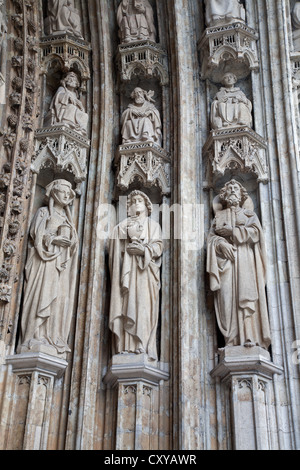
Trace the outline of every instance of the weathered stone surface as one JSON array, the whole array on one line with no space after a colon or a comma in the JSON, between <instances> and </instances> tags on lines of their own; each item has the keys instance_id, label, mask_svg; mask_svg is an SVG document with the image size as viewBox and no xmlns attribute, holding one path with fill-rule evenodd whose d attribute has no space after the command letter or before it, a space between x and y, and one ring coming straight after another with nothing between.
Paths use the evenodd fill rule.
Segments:
<instances>
[{"instance_id":1,"label":"weathered stone surface","mask_svg":"<svg viewBox=\"0 0 300 470\"><path fill-rule=\"evenodd\" d=\"M299 139L299 52L297 44L297 26L292 17L296 3L282 0L212 1L164 0L132 1L92 0L58 1L63 10L50 11L65 26L45 29L49 13L45 2L10 0L1 5L1 41L0 158L0 449L96 450L135 449L167 450L300 449L300 381L299 370L300 306ZM266 286L262 283L268 306L271 349L237 346L229 350L216 324L213 294L209 288L206 270L207 237L213 218L213 206L221 188L233 178L242 183L253 201L252 212L259 217L266 243ZM74 201L74 224L79 238L74 308L70 314L69 354L63 364L42 344L25 356L16 354L21 320L27 241L33 215L41 208L46 186L56 178L67 179L79 196ZM109 306L112 299L108 261L108 239L112 229L122 220L122 197L137 189L145 193L156 206L152 217L164 228L167 216L174 221L165 240L160 271L159 312L156 333L157 360L150 361L141 353L113 354L113 335L109 328ZM160 118L161 142L122 142L121 118L130 101L130 95L136 87L153 94ZM71 71L79 77L78 96L89 121L84 135L62 124L43 129L45 116L64 76ZM230 103L247 117L245 126L231 119L229 129L210 129L210 111L225 72L232 72L238 79L239 96L245 96L252 106L241 110L241 103ZM118 6L134 8L150 3L154 21L148 23L144 12L130 10L119 28L117 16ZM131 29L126 42L117 35L127 21ZM67 25L62 19L64 13L70 13ZM163 206L170 209L168 213L158 210ZM122 156L115 167L116 154Z\"/></svg>"}]
</instances>

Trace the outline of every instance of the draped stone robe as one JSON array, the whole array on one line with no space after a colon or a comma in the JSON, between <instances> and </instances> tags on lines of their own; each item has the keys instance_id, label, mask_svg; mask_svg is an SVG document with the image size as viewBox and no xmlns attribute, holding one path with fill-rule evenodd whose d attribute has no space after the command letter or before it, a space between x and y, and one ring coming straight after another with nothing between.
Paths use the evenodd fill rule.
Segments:
<instances>
[{"instance_id":1,"label":"draped stone robe","mask_svg":"<svg viewBox=\"0 0 300 470\"><path fill-rule=\"evenodd\" d=\"M247 99L246 95L238 88L229 88L221 87L220 91L216 95L211 108L211 124L213 129L220 129L225 127L245 125L252 127L252 117L251 113L252 109L252 105L251 101Z\"/></svg>"},{"instance_id":2,"label":"draped stone robe","mask_svg":"<svg viewBox=\"0 0 300 470\"><path fill-rule=\"evenodd\" d=\"M25 270L25 282L21 329L21 346L30 350L34 344L39 343L53 346L58 354L63 354L70 351L67 341L70 329L72 315L77 269L77 252L78 240L76 230L68 214L63 218L50 213L48 207L42 207L37 212L31 224L28 255ZM67 231L71 243L71 247L63 247L52 244L52 239L59 234L61 230Z\"/></svg>"},{"instance_id":3,"label":"draped stone robe","mask_svg":"<svg viewBox=\"0 0 300 470\"><path fill-rule=\"evenodd\" d=\"M47 33L51 34L58 33L63 33L67 32L72 34L78 37L82 38L81 23L80 17L77 11L74 6L74 0L70 2L67 0L48 0L48 17L46 23Z\"/></svg>"},{"instance_id":4,"label":"draped stone robe","mask_svg":"<svg viewBox=\"0 0 300 470\"><path fill-rule=\"evenodd\" d=\"M134 352L141 347L153 361L157 359L156 337L159 309L160 270L163 245L161 238L161 230L159 224L148 217L141 221L142 229L140 240L145 248L144 256L136 255L131 255L126 251L130 241L127 231L127 226L131 219L127 219L115 227L110 239L109 260L111 279L111 297L109 321L109 326L115 337L115 353Z\"/></svg>"},{"instance_id":5,"label":"draped stone robe","mask_svg":"<svg viewBox=\"0 0 300 470\"><path fill-rule=\"evenodd\" d=\"M64 124L82 134L83 135L87 134L88 119L88 115L83 109L83 105L77 97L77 92L70 90L65 86L60 86L57 91L50 105L50 113L51 125L60 124ZM49 121L49 116L46 120Z\"/></svg>"},{"instance_id":6,"label":"draped stone robe","mask_svg":"<svg viewBox=\"0 0 300 470\"><path fill-rule=\"evenodd\" d=\"M137 142L148 141L152 141L160 145L162 139L161 126L162 126L159 112L153 104L146 100L142 106L137 106L134 104L129 104L128 108L123 113L121 119L123 143Z\"/></svg>"},{"instance_id":7,"label":"draped stone robe","mask_svg":"<svg viewBox=\"0 0 300 470\"><path fill-rule=\"evenodd\" d=\"M227 23L233 20L240 20L245 21L245 11L244 6L240 4L238 0L205 0L206 12L206 22L207 26L223 22Z\"/></svg>"},{"instance_id":8,"label":"draped stone robe","mask_svg":"<svg viewBox=\"0 0 300 470\"><path fill-rule=\"evenodd\" d=\"M207 243L207 268L210 278L210 287L214 294L215 311L219 328L225 339L226 345L244 345L245 341L249 340L255 344L267 349L271 342L265 289L266 277L266 256L262 229L256 214L249 210L239 207L235 209L226 209L217 213L210 232ZM225 238L225 240L236 248L235 261L233 262L225 258L220 249L220 243L224 241L224 237L218 236L215 231L216 227L224 225L224 221L234 227L233 236ZM250 333L251 337L247 339L245 329L245 320L251 323Z\"/></svg>"},{"instance_id":9,"label":"draped stone robe","mask_svg":"<svg viewBox=\"0 0 300 470\"><path fill-rule=\"evenodd\" d=\"M156 38L156 30L154 25L153 10L148 0L122 0L118 8L117 15L117 20L120 30L121 41L128 42L139 40L144 40L149 39L155 42ZM142 12L138 7L142 7L144 11Z\"/></svg>"}]
</instances>

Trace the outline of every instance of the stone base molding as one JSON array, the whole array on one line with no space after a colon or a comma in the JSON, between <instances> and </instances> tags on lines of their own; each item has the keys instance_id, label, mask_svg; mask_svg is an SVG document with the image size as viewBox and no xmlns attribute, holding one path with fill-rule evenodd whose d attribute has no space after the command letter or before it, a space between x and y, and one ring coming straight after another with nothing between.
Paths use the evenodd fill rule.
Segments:
<instances>
[{"instance_id":1,"label":"stone base molding","mask_svg":"<svg viewBox=\"0 0 300 470\"><path fill-rule=\"evenodd\" d=\"M107 386L116 388L118 392L116 439L116 450L149 450L157 448L159 409L159 387L161 382L169 380L169 375L168 371L161 369L161 365L155 361L149 361L147 354L135 354L127 353L113 356L103 381Z\"/></svg>"},{"instance_id":2,"label":"stone base molding","mask_svg":"<svg viewBox=\"0 0 300 470\"><path fill-rule=\"evenodd\" d=\"M268 352L262 348L255 346L250 348L242 346L235 346L231 347L226 347L220 351L219 364L210 372L213 377L225 384L229 392L229 398L231 406L231 413L233 424L233 444L235 450L275 450L279 447L276 438L276 421L274 408L273 387L273 375L282 375L282 368L273 363Z\"/></svg>"},{"instance_id":3,"label":"stone base molding","mask_svg":"<svg viewBox=\"0 0 300 470\"><path fill-rule=\"evenodd\" d=\"M11 366L13 373L17 376L14 385L13 396L15 403L14 409L10 417L11 421L11 427L17 434L20 429L24 437L22 441L22 450L46 450L47 448L54 384L55 380L60 378L64 373L68 363L64 360L42 353L25 353L6 357L6 365ZM18 413L19 408L23 410L23 413ZM19 442L18 435L15 441Z\"/></svg>"}]
</instances>

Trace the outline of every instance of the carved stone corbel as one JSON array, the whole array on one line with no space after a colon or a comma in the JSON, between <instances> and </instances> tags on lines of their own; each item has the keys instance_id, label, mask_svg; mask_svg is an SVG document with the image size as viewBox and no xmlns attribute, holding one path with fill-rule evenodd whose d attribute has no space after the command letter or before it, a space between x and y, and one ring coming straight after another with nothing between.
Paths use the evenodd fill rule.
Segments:
<instances>
[{"instance_id":1,"label":"carved stone corbel","mask_svg":"<svg viewBox=\"0 0 300 470\"><path fill-rule=\"evenodd\" d=\"M47 128L39 129L35 132L36 143L35 152L31 169L33 173L38 174L44 169L49 168L56 173L68 172L72 174L76 185L76 192L80 195L80 184L86 179L87 169L87 154L90 147L90 140L63 125L58 125Z\"/></svg>"},{"instance_id":2,"label":"carved stone corbel","mask_svg":"<svg viewBox=\"0 0 300 470\"><path fill-rule=\"evenodd\" d=\"M214 178L223 176L226 170L235 170L241 173L252 173L257 177L258 182L267 183L269 179L266 158L266 151L267 147L263 138L254 131L245 125L244 127L216 130L212 130L208 139L203 149L203 154L209 163L206 178L207 183L211 183Z\"/></svg>"},{"instance_id":3,"label":"carved stone corbel","mask_svg":"<svg viewBox=\"0 0 300 470\"><path fill-rule=\"evenodd\" d=\"M198 48L200 54L201 70L201 78L205 79L209 78L216 82L220 82L220 76L223 72L223 66L230 63L230 70L237 75L238 78L244 78L252 71L258 71L259 65L257 47L258 34L252 28L241 22L237 22L232 24L210 27L206 29L199 43Z\"/></svg>"},{"instance_id":4,"label":"carved stone corbel","mask_svg":"<svg viewBox=\"0 0 300 470\"><path fill-rule=\"evenodd\" d=\"M48 36L41 39L40 46L40 52L41 72L46 75L53 61L58 60L61 66L61 70L65 73L76 69L80 73L81 81L81 90L86 91L87 82L90 78L89 57L91 47L89 43L81 39L73 37L66 33L56 36Z\"/></svg>"},{"instance_id":5,"label":"carved stone corbel","mask_svg":"<svg viewBox=\"0 0 300 470\"><path fill-rule=\"evenodd\" d=\"M118 171L117 184L120 189L126 190L135 179L139 180L145 187L158 186L163 194L170 194L170 182L169 178L170 168L170 158L167 153L157 144L150 142L144 143L135 143L123 144L119 146L116 162L118 167Z\"/></svg>"},{"instance_id":6,"label":"carved stone corbel","mask_svg":"<svg viewBox=\"0 0 300 470\"><path fill-rule=\"evenodd\" d=\"M134 76L141 75L145 78L157 77L159 80L161 85L164 86L168 84L169 80L166 53L159 44L154 43L151 41L139 41L131 43L119 45L117 59L120 71L122 81L130 81Z\"/></svg>"}]
</instances>

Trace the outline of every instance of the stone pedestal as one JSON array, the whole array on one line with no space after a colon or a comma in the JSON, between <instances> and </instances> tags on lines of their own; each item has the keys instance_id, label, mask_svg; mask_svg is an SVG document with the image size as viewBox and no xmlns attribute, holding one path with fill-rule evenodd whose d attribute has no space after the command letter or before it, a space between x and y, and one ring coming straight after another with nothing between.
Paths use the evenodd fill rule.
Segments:
<instances>
[{"instance_id":1,"label":"stone pedestal","mask_svg":"<svg viewBox=\"0 0 300 470\"><path fill-rule=\"evenodd\" d=\"M22 450L47 450L47 444L49 431L51 408L54 384L55 379L60 378L63 374L68 364L65 360L39 352L34 352L7 356L6 361L7 365L11 366L13 372L17 375L13 393L13 398L15 402L14 411L13 415L11 416L12 426L16 434L16 442L19 442L18 436L23 434L22 445Z\"/></svg>"},{"instance_id":2,"label":"stone pedestal","mask_svg":"<svg viewBox=\"0 0 300 470\"><path fill-rule=\"evenodd\" d=\"M167 153L158 145L152 142L138 142L136 143L123 144L119 146L116 162L118 169L118 187L123 190L127 190L131 183L136 179L140 181L145 187L158 186L161 190L162 194L170 194L170 159Z\"/></svg>"},{"instance_id":3,"label":"stone pedestal","mask_svg":"<svg viewBox=\"0 0 300 470\"><path fill-rule=\"evenodd\" d=\"M212 130L206 143L203 149L203 154L207 160L208 166L206 178L208 184L216 177L223 176L226 170L234 170L243 173L251 173L257 177L258 182L267 183L269 178L266 160L266 144L263 138L250 128L246 126L233 127L216 130Z\"/></svg>"},{"instance_id":4,"label":"stone pedestal","mask_svg":"<svg viewBox=\"0 0 300 470\"><path fill-rule=\"evenodd\" d=\"M50 127L38 129L35 133L36 142L35 149L35 154L32 165L32 169L33 173L39 174L41 170L50 169L56 173L69 172L73 177L76 187L76 192L80 195L80 184L85 180L87 172L87 156L90 146L90 140L64 125L56 125Z\"/></svg>"},{"instance_id":5,"label":"stone pedestal","mask_svg":"<svg viewBox=\"0 0 300 470\"><path fill-rule=\"evenodd\" d=\"M116 434L116 450L148 450L157 449L158 438L159 392L159 385L161 381L165 381L169 379L169 375L167 371L161 369L159 363L149 360L146 354L128 354L114 355L104 378L104 382L109 387L115 387L118 391L117 421Z\"/></svg>"},{"instance_id":6,"label":"stone pedestal","mask_svg":"<svg viewBox=\"0 0 300 470\"><path fill-rule=\"evenodd\" d=\"M242 346L226 347L220 352L220 357L219 364L210 372L213 377L217 378L229 388L231 405L231 415L233 426L233 446L235 450L277 450L277 442L275 437L277 432L276 425L276 420L274 415L273 380L274 374L282 374L282 368L278 367L271 361L269 353L265 350L259 347L254 347L248 348Z\"/></svg>"}]
</instances>

